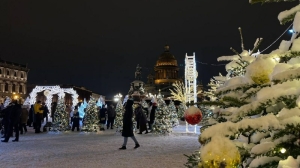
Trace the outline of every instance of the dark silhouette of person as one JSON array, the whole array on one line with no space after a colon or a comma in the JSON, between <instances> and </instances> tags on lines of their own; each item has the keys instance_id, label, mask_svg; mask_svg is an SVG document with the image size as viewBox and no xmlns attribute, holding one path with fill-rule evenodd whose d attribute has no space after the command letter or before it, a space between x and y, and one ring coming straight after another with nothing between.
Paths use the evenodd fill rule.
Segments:
<instances>
[{"instance_id":1,"label":"dark silhouette of person","mask_svg":"<svg viewBox=\"0 0 300 168\"><path fill-rule=\"evenodd\" d=\"M0 138L4 138L6 137L8 133L8 129L10 120L10 113L13 106L13 105L11 102L7 107L3 109L2 114L3 112L3 120L2 120L4 128L4 135ZM8 136L12 136L11 134Z\"/></svg>"},{"instance_id":2,"label":"dark silhouette of person","mask_svg":"<svg viewBox=\"0 0 300 168\"><path fill-rule=\"evenodd\" d=\"M19 127L21 112L22 112L21 105L16 102L18 101L14 101L9 114L9 118L8 133L6 135L4 140L1 141L4 142L8 142L10 137L13 133L13 129L16 132L15 139L11 141L16 142L20 141L19 140Z\"/></svg>"},{"instance_id":3,"label":"dark silhouette of person","mask_svg":"<svg viewBox=\"0 0 300 168\"><path fill-rule=\"evenodd\" d=\"M137 147L141 147L140 146L134 135L133 130L133 123L132 119L133 115L133 100L130 98L129 98L126 103L125 108L125 112L123 116L123 125L122 136L124 137L124 141L122 147L118 149L123 150L127 149L126 148L128 137L131 137L134 142L135 142L135 146L134 149L139 148Z\"/></svg>"},{"instance_id":4,"label":"dark silhouette of person","mask_svg":"<svg viewBox=\"0 0 300 168\"><path fill-rule=\"evenodd\" d=\"M106 130L104 129L106 122L106 118L107 108L105 108L105 105L102 105L102 107L99 112L99 118L101 126L100 125L100 130L104 130L102 131Z\"/></svg>"},{"instance_id":5,"label":"dark silhouette of person","mask_svg":"<svg viewBox=\"0 0 300 168\"><path fill-rule=\"evenodd\" d=\"M78 132L79 130L79 126L80 124L79 123L80 121L78 109L78 106L75 106L75 107L72 120L72 130L73 132L76 126L77 130Z\"/></svg>"},{"instance_id":6,"label":"dark silhouette of person","mask_svg":"<svg viewBox=\"0 0 300 168\"><path fill-rule=\"evenodd\" d=\"M107 111L107 117L108 115L107 124L107 129L109 129L109 126L112 130L113 128L113 126L116 115L116 112L114 106L111 104L112 105L108 106Z\"/></svg>"}]
</instances>

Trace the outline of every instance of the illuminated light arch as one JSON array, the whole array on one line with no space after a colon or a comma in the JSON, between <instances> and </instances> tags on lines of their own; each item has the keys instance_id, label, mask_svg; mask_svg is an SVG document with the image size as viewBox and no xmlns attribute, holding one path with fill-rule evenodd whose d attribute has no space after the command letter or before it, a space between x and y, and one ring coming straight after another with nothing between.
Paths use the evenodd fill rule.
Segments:
<instances>
[{"instance_id":1,"label":"illuminated light arch","mask_svg":"<svg viewBox=\"0 0 300 168\"><path fill-rule=\"evenodd\" d=\"M78 103L78 96L79 96L76 91L72 88L61 88L61 87L57 85L55 86L36 86L29 95L29 102L31 105L35 103L36 101L37 93L43 91L45 96L46 96L46 100L45 104L46 104L49 110L50 111L51 111L51 107L52 99L54 94L58 94L60 98L64 98L66 92L72 95L72 107L76 106ZM51 114L50 112L48 117L52 117L49 115Z\"/></svg>"}]
</instances>

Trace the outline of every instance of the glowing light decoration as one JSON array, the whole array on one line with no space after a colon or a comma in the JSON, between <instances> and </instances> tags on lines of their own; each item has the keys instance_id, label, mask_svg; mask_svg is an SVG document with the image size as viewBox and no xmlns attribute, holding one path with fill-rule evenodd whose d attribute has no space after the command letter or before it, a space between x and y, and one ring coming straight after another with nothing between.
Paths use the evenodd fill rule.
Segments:
<instances>
[{"instance_id":1,"label":"glowing light decoration","mask_svg":"<svg viewBox=\"0 0 300 168\"><path fill-rule=\"evenodd\" d=\"M286 151L286 149L285 148L281 148L280 152L283 153L287 152Z\"/></svg>"},{"instance_id":2,"label":"glowing light decoration","mask_svg":"<svg viewBox=\"0 0 300 168\"><path fill-rule=\"evenodd\" d=\"M100 97L99 96L98 102L97 100L96 104L98 107L102 107L103 104Z\"/></svg>"},{"instance_id":3,"label":"glowing light decoration","mask_svg":"<svg viewBox=\"0 0 300 168\"><path fill-rule=\"evenodd\" d=\"M197 101L197 79L198 73L196 70L196 64L195 57L195 53L193 53L193 56L188 56L186 53L185 60L185 87L186 91L185 95L186 97L186 102L190 103L193 101L195 104ZM188 130L188 124L186 121L186 132L190 132ZM196 124L194 128L194 133L196 133Z\"/></svg>"},{"instance_id":4,"label":"glowing light decoration","mask_svg":"<svg viewBox=\"0 0 300 168\"><path fill-rule=\"evenodd\" d=\"M85 98L84 99L84 100L78 108L79 116L81 118L83 118L85 114L84 110L87 106L88 104Z\"/></svg>"},{"instance_id":5,"label":"glowing light decoration","mask_svg":"<svg viewBox=\"0 0 300 168\"><path fill-rule=\"evenodd\" d=\"M122 98L122 94L120 93L118 93L118 94L114 96L114 101L117 102Z\"/></svg>"},{"instance_id":6,"label":"glowing light decoration","mask_svg":"<svg viewBox=\"0 0 300 168\"><path fill-rule=\"evenodd\" d=\"M45 104L47 105L48 109L51 109L51 105L53 96L54 94L58 94L59 97L64 98L66 92L72 95L72 101L73 107L77 105L78 101L78 95L76 91L72 88L61 88L61 87L57 85L55 86L36 86L29 95L29 105L35 104L36 100L37 93L42 92L46 96L46 100ZM47 117L51 118L50 113L48 114L49 116Z\"/></svg>"}]
</instances>

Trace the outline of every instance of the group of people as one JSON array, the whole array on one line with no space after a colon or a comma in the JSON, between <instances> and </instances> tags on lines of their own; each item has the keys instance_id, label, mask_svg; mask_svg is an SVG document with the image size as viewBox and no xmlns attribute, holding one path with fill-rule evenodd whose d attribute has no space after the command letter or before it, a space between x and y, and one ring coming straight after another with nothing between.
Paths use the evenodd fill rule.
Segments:
<instances>
[{"instance_id":1,"label":"group of people","mask_svg":"<svg viewBox=\"0 0 300 168\"><path fill-rule=\"evenodd\" d=\"M40 101L38 101L33 105L29 106L27 105L23 105L19 104L17 100L13 100L7 107L4 107L2 103L1 108L1 119L2 117L1 123L3 131L3 136L0 138L4 138L1 142L8 142L10 138L15 132L15 138L12 142L18 142L19 140L19 134L22 134L27 132L27 126L31 127L33 126L35 130L35 133L39 133L42 132L41 129L42 120L46 119L47 121L47 115L49 111L46 105Z\"/></svg>"},{"instance_id":2,"label":"group of people","mask_svg":"<svg viewBox=\"0 0 300 168\"><path fill-rule=\"evenodd\" d=\"M42 132L41 129L42 122L46 117L46 122L48 119L48 115L49 111L46 105L40 101L38 101L33 105L29 106L18 104L18 101L13 101L4 109L2 103L0 115L3 119L2 118L1 124L4 125L4 135L0 138L4 138L3 142L8 142L9 138L13 136L13 132L15 132L15 138L13 142L19 142L19 133L27 132L27 124L29 127L33 126L36 134ZM135 149L140 147L138 142L134 135L133 130L133 123L132 119L134 114L137 122L137 127L139 130L139 134L142 134L145 130L147 135L148 131L148 127L151 131L155 120L155 112L157 107L155 103L150 102L149 107L143 107L140 103L134 111L133 106L134 102L131 96L127 101L124 105L125 111L123 117L123 128L122 135L124 138L124 140L121 150L126 149L128 137L132 138L135 143ZM101 125L100 130L104 130L105 125L107 129L113 129L116 113L115 108L112 103L107 109L105 105L99 108L99 122ZM78 110L78 106L75 106L74 110L72 110L71 120L72 126L72 132L76 127L79 132L80 123L79 125L80 119ZM54 117L53 115L50 116Z\"/></svg>"},{"instance_id":3,"label":"group of people","mask_svg":"<svg viewBox=\"0 0 300 168\"><path fill-rule=\"evenodd\" d=\"M113 129L114 123L116 117L116 113L115 108L113 105L114 104L110 104L106 109L106 105L102 105L102 107L100 107L99 112L99 120L101 121L99 121L101 125L100 126L100 131L104 131L105 126L106 124L106 128L109 129L109 128Z\"/></svg>"},{"instance_id":4,"label":"group of people","mask_svg":"<svg viewBox=\"0 0 300 168\"><path fill-rule=\"evenodd\" d=\"M114 127L114 123L116 115L115 107L112 104L107 107L105 106L107 105L103 105L98 108L98 116L100 127L100 131L104 131L106 126L106 129L113 129ZM78 110L78 106L75 106L73 111L72 109L70 113L72 127L72 131L74 131L76 127L78 132L80 129L80 120L82 120L84 124L84 120L86 119L80 117Z\"/></svg>"}]
</instances>

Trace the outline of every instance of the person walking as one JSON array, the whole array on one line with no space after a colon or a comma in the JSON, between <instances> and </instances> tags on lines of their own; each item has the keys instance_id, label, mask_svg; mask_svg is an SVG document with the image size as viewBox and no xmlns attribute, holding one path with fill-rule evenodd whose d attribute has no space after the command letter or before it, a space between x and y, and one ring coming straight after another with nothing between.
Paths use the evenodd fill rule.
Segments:
<instances>
[{"instance_id":1,"label":"person walking","mask_svg":"<svg viewBox=\"0 0 300 168\"><path fill-rule=\"evenodd\" d=\"M133 133L133 123L132 119L133 115L133 100L131 98L127 100L125 107L125 112L123 116L123 125L122 136L124 137L124 141L122 147L118 149L123 150L127 149L126 148L128 137L131 137L134 142L135 142L135 146L134 149L139 148L140 146Z\"/></svg>"},{"instance_id":2,"label":"person walking","mask_svg":"<svg viewBox=\"0 0 300 168\"><path fill-rule=\"evenodd\" d=\"M116 112L114 107L112 103L107 109L108 120L107 121L107 129L109 129L109 126L112 130L113 128L113 126L116 115Z\"/></svg>"}]
</instances>

